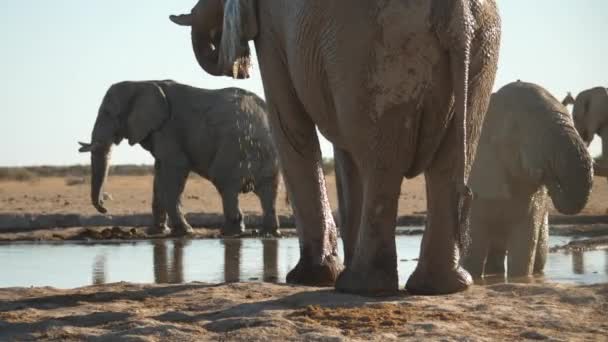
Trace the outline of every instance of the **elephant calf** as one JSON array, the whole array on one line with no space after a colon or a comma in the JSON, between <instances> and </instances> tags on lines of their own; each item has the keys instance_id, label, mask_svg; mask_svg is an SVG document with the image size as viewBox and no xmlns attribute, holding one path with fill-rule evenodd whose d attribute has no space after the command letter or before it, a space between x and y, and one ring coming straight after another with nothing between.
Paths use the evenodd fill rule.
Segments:
<instances>
[{"instance_id":1,"label":"elephant calf","mask_svg":"<svg viewBox=\"0 0 608 342\"><path fill-rule=\"evenodd\" d=\"M275 209L279 175L278 160L271 138L267 121L265 102L254 94L238 88L211 90L200 89L170 81L147 81L143 82L123 82L112 85L107 92L100 107L92 134L92 143L81 144L80 152L91 152L91 167L92 171L91 198L93 204L101 214L106 212L101 195L109 166L108 161L112 144L118 144L126 137L130 145L139 144L156 158L152 209L155 223L150 233L165 234L171 232L167 226L167 215L171 222L174 235L191 235L192 229L182 214L180 200L189 172L193 171L212 182L221 195L224 210L225 222L222 233L226 235L240 234L244 229L243 217L238 204L238 193L254 192L259 197L264 214L263 225L264 233L278 235L278 221Z\"/></svg>"},{"instance_id":2,"label":"elephant calf","mask_svg":"<svg viewBox=\"0 0 608 342\"><path fill-rule=\"evenodd\" d=\"M482 131L476 158L471 173L470 186L474 194L471 211L471 246L462 264L474 276L496 273L504 274L505 255L507 255L507 272L509 276L527 276L543 270L548 248L548 196L552 199L557 210L565 214L576 214L586 205L592 185L592 162L585 144L575 129L574 124L565 107L543 88L537 85L523 82L515 82L505 86L492 96Z\"/></svg>"}]
</instances>

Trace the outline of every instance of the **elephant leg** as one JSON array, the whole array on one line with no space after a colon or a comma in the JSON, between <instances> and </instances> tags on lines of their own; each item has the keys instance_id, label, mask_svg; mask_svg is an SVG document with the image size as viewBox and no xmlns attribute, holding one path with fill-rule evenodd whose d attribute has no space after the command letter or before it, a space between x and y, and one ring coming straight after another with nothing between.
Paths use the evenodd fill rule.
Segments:
<instances>
[{"instance_id":1,"label":"elephant leg","mask_svg":"<svg viewBox=\"0 0 608 342\"><path fill-rule=\"evenodd\" d=\"M508 251L507 262L507 273L509 277L531 276L533 272L535 261L539 234L539 230L544 221L547 210L546 205L546 194L542 190L522 198L525 196L519 196L521 208L520 214L516 216L522 218L511 226L507 247Z\"/></svg>"},{"instance_id":2,"label":"elephant leg","mask_svg":"<svg viewBox=\"0 0 608 342\"><path fill-rule=\"evenodd\" d=\"M547 257L548 249L549 230L548 217L548 210L545 210L545 214L541 225L538 231L538 241L536 247L536 251L533 272L537 274L542 274L545 266Z\"/></svg>"},{"instance_id":3,"label":"elephant leg","mask_svg":"<svg viewBox=\"0 0 608 342\"><path fill-rule=\"evenodd\" d=\"M361 180L357 169L350 155L344 150L334 147L334 154L335 172L337 191L341 239L342 237L344 252L344 264L347 268L352 259L355 249L359 229L361 213L361 203L362 191Z\"/></svg>"},{"instance_id":4,"label":"elephant leg","mask_svg":"<svg viewBox=\"0 0 608 342\"><path fill-rule=\"evenodd\" d=\"M508 244L507 269L508 277L520 277L532 275L535 258L536 246L536 234L532 229L530 220L525 219L514 224L511 228L511 232Z\"/></svg>"},{"instance_id":5,"label":"elephant leg","mask_svg":"<svg viewBox=\"0 0 608 342\"><path fill-rule=\"evenodd\" d=\"M427 200L427 221L421 244L420 256L416 269L407 281L406 288L412 294L447 294L464 290L473 282L470 274L459 264L461 245L459 241L463 232L459 232L458 212L459 192L458 192L456 171L457 153L454 153L454 146L460 146L456 134L454 123L447 131L443 141L432 163L425 173Z\"/></svg>"},{"instance_id":6,"label":"elephant leg","mask_svg":"<svg viewBox=\"0 0 608 342\"><path fill-rule=\"evenodd\" d=\"M245 227L242 213L239 207L239 201L238 196L240 192L236 189L223 189L221 193L224 215L224 225L222 231L222 235L227 236L239 235L245 232Z\"/></svg>"},{"instance_id":7,"label":"elephant leg","mask_svg":"<svg viewBox=\"0 0 608 342\"><path fill-rule=\"evenodd\" d=\"M306 285L319 286L333 285L342 267L338 256L336 228L329 202L322 166L321 152L314 122L312 121L294 92L287 69L276 62L283 59L266 55L259 63L265 76L264 86L267 99L274 142L277 147L284 178L293 207L300 247L300 258L296 266L287 274L286 282Z\"/></svg>"},{"instance_id":8,"label":"elephant leg","mask_svg":"<svg viewBox=\"0 0 608 342\"><path fill-rule=\"evenodd\" d=\"M162 202L162 193L161 188L159 171L160 167L160 162L155 160L155 172L153 186L153 198L152 205L153 221L153 225L147 234L156 235L156 234L165 235L170 234L171 231L167 225L168 216Z\"/></svg>"},{"instance_id":9,"label":"elephant leg","mask_svg":"<svg viewBox=\"0 0 608 342\"><path fill-rule=\"evenodd\" d=\"M474 199L472 203L470 223L470 243L467 249L466 255L464 255L462 263L463 267L475 278L480 278L484 273L484 265L488 256L489 236L488 230L490 229L489 223L487 220L487 212L485 206L485 201L481 199Z\"/></svg>"},{"instance_id":10,"label":"elephant leg","mask_svg":"<svg viewBox=\"0 0 608 342\"><path fill-rule=\"evenodd\" d=\"M377 120L371 134L372 139L364 142L365 148L353 147L351 151L354 162L347 170L360 175L361 193L360 211L361 215L352 258L336 282L336 289L343 292L378 295L395 293L399 288L398 278L395 233L398 202L406 166L411 161L412 155L408 150L415 146L409 141L412 137L410 132L404 132L403 128L408 119L412 116L408 105L391 112L387 112ZM356 184L358 177L349 177ZM354 213L349 212L348 216L356 214L357 208ZM350 198L356 198L356 194L351 194ZM364 152L355 154L355 150Z\"/></svg>"},{"instance_id":11,"label":"elephant leg","mask_svg":"<svg viewBox=\"0 0 608 342\"><path fill-rule=\"evenodd\" d=\"M488 275L492 274L501 275L505 275L505 263L507 242L507 238L501 234L497 234L489 237L489 246L485 265L484 270L484 274Z\"/></svg>"},{"instance_id":12,"label":"elephant leg","mask_svg":"<svg viewBox=\"0 0 608 342\"><path fill-rule=\"evenodd\" d=\"M171 165L165 163L161 165L159 172L160 177L159 183L162 189L162 202L167 211L172 227L173 234L178 236L189 235L193 233L192 227L187 222L182 212L181 197L184 190L189 172L189 170L185 168Z\"/></svg>"},{"instance_id":13,"label":"elephant leg","mask_svg":"<svg viewBox=\"0 0 608 342\"><path fill-rule=\"evenodd\" d=\"M262 234L278 237L281 235L279 229L279 223L276 211L276 202L278 190L278 181L265 182L263 186L255 188L255 193L259 199L263 211Z\"/></svg>"},{"instance_id":14,"label":"elephant leg","mask_svg":"<svg viewBox=\"0 0 608 342\"><path fill-rule=\"evenodd\" d=\"M153 246L153 266L155 283L160 284L165 284L169 282L169 269L167 247L167 240L155 240L152 242Z\"/></svg>"}]
</instances>

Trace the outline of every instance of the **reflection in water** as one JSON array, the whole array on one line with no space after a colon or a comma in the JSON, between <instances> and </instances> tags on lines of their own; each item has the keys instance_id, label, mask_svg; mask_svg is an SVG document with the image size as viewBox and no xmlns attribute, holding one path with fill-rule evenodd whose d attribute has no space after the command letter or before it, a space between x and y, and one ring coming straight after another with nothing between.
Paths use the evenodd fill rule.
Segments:
<instances>
[{"instance_id":1,"label":"reflection in water","mask_svg":"<svg viewBox=\"0 0 608 342\"><path fill-rule=\"evenodd\" d=\"M278 240L274 239L262 239L263 251L263 282L278 282Z\"/></svg>"},{"instance_id":2,"label":"reflection in water","mask_svg":"<svg viewBox=\"0 0 608 342\"><path fill-rule=\"evenodd\" d=\"M173 240L172 257L170 261L168 257L168 248L169 240L155 240L151 243L153 244L153 263L155 283L184 283L183 270L183 249L191 242L188 240Z\"/></svg>"},{"instance_id":3,"label":"reflection in water","mask_svg":"<svg viewBox=\"0 0 608 342\"><path fill-rule=\"evenodd\" d=\"M576 274L585 274L584 255L584 253L580 250L575 250L577 251L572 251L572 265L573 273Z\"/></svg>"},{"instance_id":4,"label":"reflection in water","mask_svg":"<svg viewBox=\"0 0 608 342\"><path fill-rule=\"evenodd\" d=\"M228 283L233 282L240 282L241 253L242 241L241 239L223 239L224 251L224 281Z\"/></svg>"},{"instance_id":5,"label":"reflection in water","mask_svg":"<svg viewBox=\"0 0 608 342\"><path fill-rule=\"evenodd\" d=\"M98 285L105 284L107 279L106 274L106 258L105 254L101 254L96 256L94 260L93 267L92 281L93 285Z\"/></svg>"},{"instance_id":6,"label":"reflection in water","mask_svg":"<svg viewBox=\"0 0 608 342\"><path fill-rule=\"evenodd\" d=\"M605 249L605 262L604 260L605 274L607 274L608 276L608 249Z\"/></svg>"},{"instance_id":7,"label":"reflection in water","mask_svg":"<svg viewBox=\"0 0 608 342\"><path fill-rule=\"evenodd\" d=\"M49 286L67 288L118 281L172 283L198 281L214 283L257 280L270 282L285 281L286 273L297 264L300 252L298 240L294 238L276 239L232 239L224 241L211 239L139 241L132 243L110 243L12 244L0 245L0 269L11 269L10 275L0 272L0 287L21 286ZM584 256L579 253L569 252L549 253L544 277L536 277L520 279L486 278L480 283L554 281L581 284L608 282L608 250L583 251ZM415 258L419 255L420 236L399 236L396 240L399 263L399 283L404 284L416 266ZM562 245L569 242L568 238L552 237L551 245Z\"/></svg>"},{"instance_id":8,"label":"reflection in water","mask_svg":"<svg viewBox=\"0 0 608 342\"><path fill-rule=\"evenodd\" d=\"M475 284L480 285L490 285L506 283L518 283L529 284L542 283L546 281L544 275L540 274L536 274L531 276L515 277L509 277L504 274L501 275L497 274L495 275L491 275L480 278L474 280Z\"/></svg>"}]
</instances>

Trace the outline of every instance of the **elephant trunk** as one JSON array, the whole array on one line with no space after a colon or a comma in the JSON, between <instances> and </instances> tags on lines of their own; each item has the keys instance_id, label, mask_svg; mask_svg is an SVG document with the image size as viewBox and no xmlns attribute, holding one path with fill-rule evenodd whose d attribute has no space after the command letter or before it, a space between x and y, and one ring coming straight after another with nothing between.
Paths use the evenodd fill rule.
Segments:
<instances>
[{"instance_id":1,"label":"elephant trunk","mask_svg":"<svg viewBox=\"0 0 608 342\"><path fill-rule=\"evenodd\" d=\"M109 169L109 160L111 153L111 143L103 146L98 146L95 150L91 152L91 200L93 205L99 212L103 214L107 213L107 210L104 206L103 190L105 182L106 181Z\"/></svg>"},{"instance_id":2,"label":"elephant trunk","mask_svg":"<svg viewBox=\"0 0 608 342\"><path fill-rule=\"evenodd\" d=\"M555 137L548 139L550 155L553 157L549 160L549 169L546 174L545 181L550 196L556 209L563 214L572 215L579 213L586 204L592 187L593 177L593 162L587 150L585 142L579 137L568 116L560 113L561 117L557 127L553 125L547 126ZM556 149L555 142L559 141L566 142Z\"/></svg>"},{"instance_id":3,"label":"elephant trunk","mask_svg":"<svg viewBox=\"0 0 608 342\"><path fill-rule=\"evenodd\" d=\"M211 39L211 33L207 32L200 32L192 29L192 44L196 59L200 66L209 74L213 76L223 76L224 74L220 68L219 63L219 43L220 39ZM216 34L221 36L221 33Z\"/></svg>"}]
</instances>

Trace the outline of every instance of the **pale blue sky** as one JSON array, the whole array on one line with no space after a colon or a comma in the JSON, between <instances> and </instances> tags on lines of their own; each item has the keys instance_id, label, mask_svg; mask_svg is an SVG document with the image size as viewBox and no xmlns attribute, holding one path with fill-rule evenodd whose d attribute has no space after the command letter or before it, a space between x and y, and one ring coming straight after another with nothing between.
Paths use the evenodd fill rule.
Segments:
<instances>
[{"instance_id":1,"label":"pale blue sky","mask_svg":"<svg viewBox=\"0 0 608 342\"><path fill-rule=\"evenodd\" d=\"M169 78L196 86L210 88L237 86L251 90L263 96L260 77L255 66L253 78L246 81L233 81L227 78L213 78L200 71L191 51L188 30L174 25L166 18L170 14L188 11L194 4L195 0L106 0L102 1L64 0L1 0L0 5L0 116L0 166L86 164L89 156L77 153L77 141L89 139L99 104L109 85L120 80L162 79ZM541 84L561 99L569 89L575 93L593 86L608 85L608 45L604 36L608 31L608 0L503 0L499 3L503 22L503 36L500 65L495 88L517 79ZM113 152L113 163L152 163L152 158L139 147L130 147L124 142ZM592 153L599 151L597 138L592 147ZM323 150L328 154L332 148L324 141Z\"/></svg>"}]
</instances>

